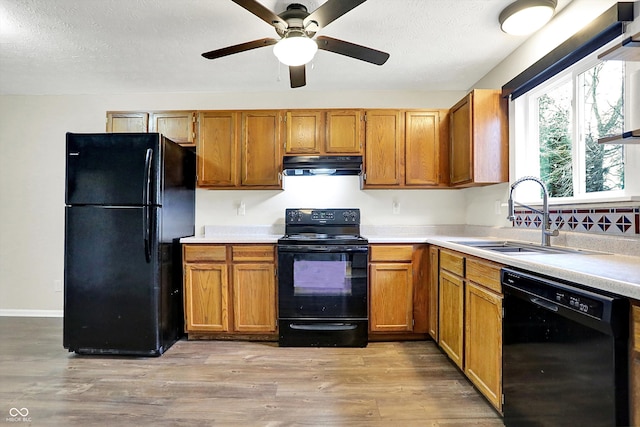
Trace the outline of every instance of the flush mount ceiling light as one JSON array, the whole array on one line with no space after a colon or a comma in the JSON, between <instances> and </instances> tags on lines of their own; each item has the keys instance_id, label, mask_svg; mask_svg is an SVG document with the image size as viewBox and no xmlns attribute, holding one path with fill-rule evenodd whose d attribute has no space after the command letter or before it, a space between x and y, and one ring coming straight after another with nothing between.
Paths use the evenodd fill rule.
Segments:
<instances>
[{"instance_id":1,"label":"flush mount ceiling light","mask_svg":"<svg viewBox=\"0 0 640 427\"><path fill-rule=\"evenodd\" d=\"M542 27L550 20L554 13L557 2L556 0L518 0L508 6L500 13L499 20L502 31L509 34L516 35L524 35L532 33Z\"/></svg>"},{"instance_id":2,"label":"flush mount ceiling light","mask_svg":"<svg viewBox=\"0 0 640 427\"><path fill-rule=\"evenodd\" d=\"M282 39L275 44L273 51L280 62L288 66L298 66L306 64L312 60L318 49L317 43L306 35L305 30L290 29Z\"/></svg>"}]
</instances>

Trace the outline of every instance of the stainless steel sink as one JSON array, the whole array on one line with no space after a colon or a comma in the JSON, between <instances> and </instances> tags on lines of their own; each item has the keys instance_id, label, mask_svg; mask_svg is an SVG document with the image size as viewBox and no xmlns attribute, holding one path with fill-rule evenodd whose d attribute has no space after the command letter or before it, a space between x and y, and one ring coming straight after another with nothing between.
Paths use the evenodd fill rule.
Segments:
<instances>
[{"instance_id":1,"label":"stainless steel sink","mask_svg":"<svg viewBox=\"0 0 640 427\"><path fill-rule=\"evenodd\" d=\"M503 253L506 255L530 254L528 255L539 254L596 254L597 252L562 247L544 246L528 243L516 241L479 240L475 240L473 241L450 241L453 243L460 244L466 246Z\"/></svg>"}]
</instances>

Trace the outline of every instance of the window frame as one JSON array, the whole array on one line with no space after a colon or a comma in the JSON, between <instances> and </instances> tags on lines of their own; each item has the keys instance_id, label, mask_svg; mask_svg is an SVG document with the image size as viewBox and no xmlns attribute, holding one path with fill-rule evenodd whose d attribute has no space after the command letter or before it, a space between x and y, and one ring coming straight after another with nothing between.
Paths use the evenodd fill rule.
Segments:
<instances>
[{"instance_id":1,"label":"window frame","mask_svg":"<svg viewBox=\"0 0 640 427\"><path fill-rule=\"evenodd\" d=\"M640 185L632 184L640 181L640 146L630 149L630 145L622 144L625 188L624 189L586 193L585 184L581 178L585 172L584 136L579 134L581 110L574 104L579 94L578 76L603 61L596 58L600 53L621 40L621 36L566 69L510 102L510 111L514 118L512 122L512 154L511 182L525 175L540 176L540 162L538 126L538 112L535 99L542 94L570 80L572 85L571 137L572 141L572 169L574 185L574 195L570 197L549 197L549 205L559 205L599 203L640 200ZM538 186L524 186L518 189L518 198L527 203L537 205L542 203L541 193ZM624 104L625 124L630 116L631 76L625 69L624 80ZM634 71L640 74L640 68ZM577 150L581 145L583 150Z\"/></svg>"}]
</instances>

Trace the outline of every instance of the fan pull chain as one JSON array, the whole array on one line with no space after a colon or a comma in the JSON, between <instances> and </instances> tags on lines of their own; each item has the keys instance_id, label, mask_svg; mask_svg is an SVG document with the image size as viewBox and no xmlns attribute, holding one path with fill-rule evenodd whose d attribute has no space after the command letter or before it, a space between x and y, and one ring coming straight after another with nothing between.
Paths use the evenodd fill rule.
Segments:
<instances>
[{"instance_id":1,"label":"fan pull chain","mask_svg":"<svg viewBox=\"0 0 640 427\"><path fill-rule=\"evenodd\" d=\"M276 79L277 82L281 82L281 64L279 60L277 60L278 66L277 78Z\"/></svg>"}]
</instances>

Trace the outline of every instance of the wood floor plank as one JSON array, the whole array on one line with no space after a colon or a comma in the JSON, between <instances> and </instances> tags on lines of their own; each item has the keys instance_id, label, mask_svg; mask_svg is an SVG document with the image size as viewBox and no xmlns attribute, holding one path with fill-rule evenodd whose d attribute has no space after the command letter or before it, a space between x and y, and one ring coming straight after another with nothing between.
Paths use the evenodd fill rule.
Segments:
<instances>
[{"instance_id":1,"label":"wood floor plank","mask_svg":"<svg viewBox=\"0 0 640 427\"><path fill-rule=\"evenodd\" d=\"M372 342L365 348L281 348L272 342L212 341L180 341L159 358L80 356L70 353L62 348L62 320L54 319L0 317L0 411L6 418L11 408L28 408L31 425L72 426L98 425L177 426L381 426L503 426L502 419L432 341Z\"/></svg>"}]
</instances>

